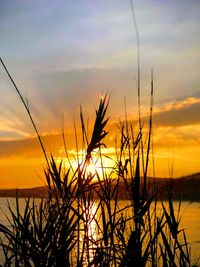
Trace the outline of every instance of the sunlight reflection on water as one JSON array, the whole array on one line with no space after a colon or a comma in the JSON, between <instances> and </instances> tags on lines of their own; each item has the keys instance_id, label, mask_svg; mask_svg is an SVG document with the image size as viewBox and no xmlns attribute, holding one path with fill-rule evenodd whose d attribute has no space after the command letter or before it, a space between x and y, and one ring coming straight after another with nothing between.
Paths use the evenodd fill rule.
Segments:
<instances>
[{"instance_id":1,"label":"sunlight reflection on water","mask_svg":"<svg viewBox=\"0 0 200 267\"><path fill-rule=\"evenodd\" d=\"M191 247L191 252L192 260L195 261L199 257L200 245L200 202L194 202L190 204L186 201L183 201L181 205L181 211L182 219L180 224L181 228L185 228L187 239ZM89 257L90 261L93 258L94 252L97 246L95 242L100 235L100 231L101 225L98 226L99 223L101 223L99 219L101 215L98 210L97 203L93 202L94 203L90 203L90 206L85 214L87 216L88 222L87 229L88 229L86 237L82 236L84 231L80 232L80 241L83 241L83 238L87 238L90 240L88 246L85 250L89 249L89 255L84 255L85 258ZM1 210L0 223L8 225L7 219L6 219L5 215L9 217L9 213L7 205L7 199L5 198L0 198L0 206ZM129 201L120 200L118 203L120 209L130 204ZM19 199L20 208L23 212L25 205L25 199ZM12 207L16 206L15 205L15 198L9 198L8 200ZM174 201L174 207L176 214L177 212L179 203L176 201ZM157 207L158 213L161 209L161 205L159 203ZM2 263L2 256L0 250L0 263ZM35 203L40 202L40 199L36 200L35 199ZM127 215L131 215L130 210L129 210ZM167 202L164 202L164 204L167 208Z\"/></svg>"}]
</instances>

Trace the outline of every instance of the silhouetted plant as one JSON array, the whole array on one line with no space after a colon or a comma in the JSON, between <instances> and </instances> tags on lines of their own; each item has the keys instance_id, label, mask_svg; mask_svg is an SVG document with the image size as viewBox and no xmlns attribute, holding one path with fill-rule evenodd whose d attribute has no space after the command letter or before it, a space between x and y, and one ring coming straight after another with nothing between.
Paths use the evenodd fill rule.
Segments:
<instances>
[{"instance_id":1,"label":"silhouetted plant","mask_svg":"<svg viewBox=\"0 0 200 267\"><path fill-rule=\"evenodd\" d=\"M134 266L138 267L149 266L191 266L191 260L184 230L179 227L180 222L179 211L176 219L170 191L168 197L169 212L162 202L162 214L158 216L156 211L157 199L156 187L147 190L148 180L147 173L151 147L153 91L153 76L151 83L151 104L149 124L148 141L145 150L144 134L140 117L138 132L134 133L132 124L126 117L124 122L120 122L119 127L120 131L116 143L120 143L116 150L116 159L112 160L114 164L111 168L104 167L104 155L101 148L105 146L105 138L108 133L105 129L108 121L106 114L109 101L107 96L101 98L96 114L93 130L90 139L86 130L82 109L80 114L82 133L82 157L77 150L77 167L74 167L68 155L64 132L63 139L69 164L68 168L62 166L62 160L59 164L52 155L48 157L40 136L29 109L20 92L10 75L9 75L27 111L40 142L44 153L47 165L45 171L46 182L48 187L48 194L46 198L38 200L27 199L24 210L20 208L18 197L16 195L16 210L8 204L10 215L8 219L8 226L0 224L1 242L4 258L4 266L110 266L118 266L123 267ZM97 168L93 174L87 168L94 160L94 153L96 154L100 163L101 175ZM129 199L122 204L120 200L123 184L126 194L124 198ZM76 143L78 139L75 131ZM139 83L137 89L140 93Z\"/></svg>"}]
</instances>

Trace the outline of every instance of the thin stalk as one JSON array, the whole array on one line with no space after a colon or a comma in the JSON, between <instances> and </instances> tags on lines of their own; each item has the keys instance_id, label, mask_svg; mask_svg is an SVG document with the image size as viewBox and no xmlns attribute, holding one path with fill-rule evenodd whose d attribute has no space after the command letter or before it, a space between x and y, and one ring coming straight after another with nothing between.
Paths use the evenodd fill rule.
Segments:
<instances>
[{"instance_id":1,"label":"thin stalk","mask_svg":"<svg viewBox=\"0 0 200 267\"><path fill-rule=\"evenodd\" d=\"M75 122L74 120L74 128L75 138L76 146L76 150L77 156L76 154L78 165L78 190L77 195L78 193L77 197L78 205L78 215L80 215L80 182L82 177L81 176L80 164L79 160L78 149L78 143L77 132ZM80 266L80 222L78 221L77 229L78 233L77 250L77 266Z\"/></svg>"},{"instance_id":2,"label":"thin stalk","mask_svg":"<svg viewBox=\"0 0 200 267\"><path fill-rule=\"evenodd\" d=\"M149 160L151 145L152 128L152 124L153 110L153 94L154 90L153 75L153 69L151 72L151 98L150 109L149 126L149 131L148 138L147 151L146 162L144 176L144 180L143 193L143 197L146 198L147 196L147 188L146 190L147 182L147 175Z\"/></svg>"},{"instance_id":3,"label":"thin stalk","mask_svg":"<svg viewBox=\"0 0 200 267\"><path fill-rule=\"evenodd\" d=\"M129 130L128 119L127 114L126 101L124 97L124 103L125 113L125 117L126 131L128 143L128 151L129 157L130 173L131 177L133 176L131 158L131 148L130 144L131 140L129 132Z\"/></svg>"},{"instance_id":4,"label":"thin stalk","mask_svg":"<svg viewBox=\"0 0 200 267\"><path fill-rule=\"evenodd\" d=\"M134 27L136 35L137 49L137 85L138 103L138 112L139 128L140 132L142 132L142 128L141 111L141 76L140 59L140 39L138 27L136 18L134 10L134 5L132 0L130 0L130 4L132 16ZM141 148L143 172L143 175L145 171L144 160L144 146L142 140L142 136L141 138L141 143L140 141L141 147L139 148Z\"/></svg>"},{"instance_id":5,"label":"thin stalk","mask_svg":"<svg viewBox=\"0 0 200 267\"><path fill-rule=\"evenodd\" d=\"M140 87L141 81L140 60L140 40L138 28L136 19L134 9L133 1L131 0L130 1L131 10L133 21L134 27L136 35L137 49L137 84L138 102L138 115L140 131L142 127L141 120L141 103L140 99L141 99L140 93L141 89Z\"/></svg>"},{"instance_id":6,"label":"thin stalk","mask_svg":"<svg viewBox=\"0 0 200 267\"><path fill-rule=\"evenodd\" d=\"M46 161L49 168L50 166L49 161L47 156L45 148L42 142L41 137L38 130L36 125L34 121L31 113L27 103L25 101L21 93L13 79L6 66L1 58L0 57L0 61L7 74L13 85L21 101L24 106L27 113L32 124L37 136L41 147Z\"/></svg>"}]
</instances>

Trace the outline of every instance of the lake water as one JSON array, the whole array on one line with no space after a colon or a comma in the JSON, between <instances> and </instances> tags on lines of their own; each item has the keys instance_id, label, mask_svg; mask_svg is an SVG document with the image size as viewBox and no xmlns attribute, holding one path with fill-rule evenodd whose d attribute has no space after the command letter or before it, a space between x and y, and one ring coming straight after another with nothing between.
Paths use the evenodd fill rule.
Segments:
<instances>
[{"instance_id":1,"label":"lake water","mask_svg":"<svg viewBox=\"0 0 200 267\"><path fill-rule=\"evenodd\" d=\"M191 253L192 261L195 262L198 258L200 255L200 202L194 202L189 204L189 202L183 201L181 205L181 213L182 217L181 224L181 228L184 228L186 233L187 239L190 245L191 249ZM11 198L5 199L7 198L0 198L0 209L1 207L0 216L0 223L5 224L3 225L8 225L8 223L6 219L5 214L8 215L8 209L7 202L12 203L11 206L15 206L15 199ZM25 210L23 208L25 203L25 199L21 199L19 200L20 204L20 209ZM123 206L127 204L126 201L119 200L119 206ZM178 202L174 201L174 208L176 212L178 209ZM2 263L2 251L0 251L0 263ZM161 205L158 205L158 212L161 207ZM163 203L167 206L167 202Z\"/></svg>"}]
</instances>

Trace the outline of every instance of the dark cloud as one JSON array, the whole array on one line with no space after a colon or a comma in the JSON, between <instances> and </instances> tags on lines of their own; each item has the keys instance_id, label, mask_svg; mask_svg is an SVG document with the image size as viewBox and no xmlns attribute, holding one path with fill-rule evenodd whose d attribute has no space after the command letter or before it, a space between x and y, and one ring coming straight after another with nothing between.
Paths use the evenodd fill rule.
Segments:
<instances>
[{"instance_id":1,"label":"dark cloud","mask_svg":"<svg viewBox=\"0 0 200 267\"><path fill-rule=\"evenodd\" d=\"M153 122L155 126L172 126L176 127L186 125L199 124L200 122L200 103L196 103L188 106L186 106L180 109L173 109L169 111L165 111L157 113L154 114L153 118Z\"/></svg>"},{"instance_id":2,"label":"dark cloud","mask_svg":"<svg viewBox=\"0 0 200 267\"><path fill-rule=\"evenodd\" d=\"M0 157L23 157L28 159L29 158L38 158L43 157L43 153L38 140L37 138L27 138L25 139L18 140L12 141L0 141ZM52 153L56 155L58 155L59 150L63 145L62 139L60 135L48 135L50 136L46 136L42 137L42 140L46 149L48 153Z\"/></svg>"}]
</instances>

